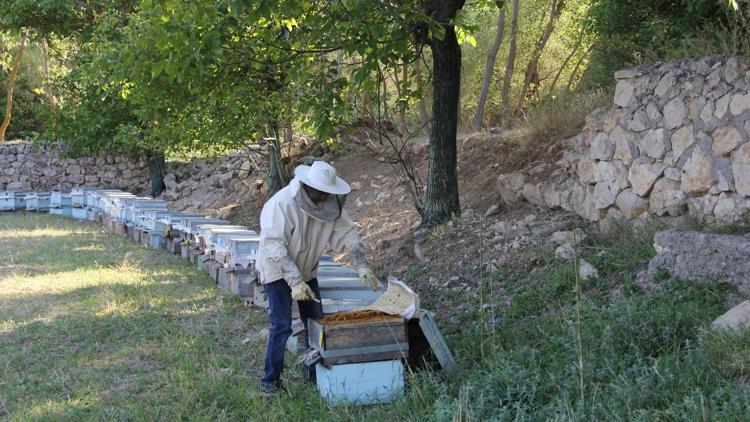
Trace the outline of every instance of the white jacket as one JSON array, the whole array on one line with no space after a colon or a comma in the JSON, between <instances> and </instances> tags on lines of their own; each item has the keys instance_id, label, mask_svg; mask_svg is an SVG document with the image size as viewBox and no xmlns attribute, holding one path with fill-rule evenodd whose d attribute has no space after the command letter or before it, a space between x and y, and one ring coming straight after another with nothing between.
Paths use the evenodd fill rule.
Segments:
<instances>
[{"instance_id":1,"label":"white jacket","mask_svg":"<svg viewBox=\"0 0 750 422\"><path fill-rule=\"evenodd\" d=\"M314 218L303 211L293 199L300 188L300 182L295 178L284 188L267 201L262 210L260 218L260 243L256 266L262 284L273 282L283 278L291 287L300 282L307 282L316 276L320 258L328 243L335 252L347 252L352 263L358 268L366 266L364 258L364 249L356 227L346 212L342 211L341 217L332 222L325 222Z\"/></svg>"}]
</instances>

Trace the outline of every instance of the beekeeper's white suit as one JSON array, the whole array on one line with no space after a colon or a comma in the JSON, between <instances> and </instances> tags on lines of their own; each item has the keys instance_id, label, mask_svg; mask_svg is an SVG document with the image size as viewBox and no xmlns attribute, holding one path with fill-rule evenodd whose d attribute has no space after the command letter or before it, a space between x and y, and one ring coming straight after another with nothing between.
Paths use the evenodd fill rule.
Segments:
<instances>
[{"instance_id":1,"label":"beekeeper's white suit","mask_svg":"<svg viewBox=\"0 0 750 422\"><path fill-rule=\"evenodd\" d=\"M351 190L348 184L336 175L335 169L325 162L319 161L310 166L299 166L295 171L295 178L264 205L260 216L261 236L257 264L261 283L265 284L283 279L292 287L301 282L307 282L315 277L321 255L325 252L328 243L335 252L346 252L353 266L362 272L367 266L363 245L358 234L357 228L343 208L345 197ZM309 199L300 183L304 183L318 190L329 193L326 203L316 205ZM362 281L370 284L372 280Z\"/></svg>"}]
</instances>

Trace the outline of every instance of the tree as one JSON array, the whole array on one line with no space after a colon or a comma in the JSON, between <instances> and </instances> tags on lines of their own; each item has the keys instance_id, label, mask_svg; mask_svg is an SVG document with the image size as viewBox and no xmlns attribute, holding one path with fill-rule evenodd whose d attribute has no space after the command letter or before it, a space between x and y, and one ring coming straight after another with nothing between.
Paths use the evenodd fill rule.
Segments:
<instances>
[{"instance_id":1,"label":"tree","mask_svg":"<svg viewBox=\"0 0 750 422\"><path fill-rule=\"evenodd\" d=\"M16 54L13 67L10 74L7 88L6 101L6 109L3 121L0 125L0 142L4 142L6 131L11 121L12 110L13 106L13 92L15 85L17 76L24 50L29 38L29 31L26 29L21 43Z\"/></svg>"},{"instance_id":2,"label":"tree","mask_svg":"<svg viewBox=\"0 0 750 422\"><path fill-rule=\"evenodd\" d=\"M529 90L532 84L538 86L538 67L540 58L549 39L553 31L556 20L559 16L565 4L565 0L552 0L550 10L550 16L544 31L536 43L530 60L527 67L521 92L514 114L518 113L524 106L526 99L529 94Z\"/></svg>"},{"instance_id":3,"label":"tree","mask_svg":"<svg viewBox=\"0 0 750 422\"><path fill-rule=\"evenodd\" d=\"M518 33L519 24L518 23L520 12L520 0L513 0L513 10L511 22L510 44L503 81L503 84L501 96L500 124L502 125L506 122L510 104L510 93L512 78L514 70L517 51Z\"/></svg>"},{"instance_id":4,"label":"tree","mask_svg":"<svg viewBox=\"0 0 750 422\"><path fill-rule=\"evenodd\" d=\"M494 71L495 60L503 40L505 28L505 8L503 7L499 10L496 34L492 46L489 51L486 65L483 76L483 82L473 123L473 127L475 131L480 131L482 127L482 120L484 116L484 111L489 92L491 81Z\"/></svg>"},{"instance_id":5,"label":"tree","mask_svg":"<svg viewBox=\"0 0 750 422\"><path fill-rule=\"evenodd\" d=\"M452 21L466 2L462 0L442 1L434 0L427 3L426 10L428 15L433 17L441 30L443 36L434 36L429 39L433 60L433 74L432 91L433 95L432 112L433 119L430 134L426 201L422 216L422 226L429 226L441 223L460 213L459 193L458 188L456 140L461 67L461 50L456 37L456 30Z\"/></svg>"}]
</instances>

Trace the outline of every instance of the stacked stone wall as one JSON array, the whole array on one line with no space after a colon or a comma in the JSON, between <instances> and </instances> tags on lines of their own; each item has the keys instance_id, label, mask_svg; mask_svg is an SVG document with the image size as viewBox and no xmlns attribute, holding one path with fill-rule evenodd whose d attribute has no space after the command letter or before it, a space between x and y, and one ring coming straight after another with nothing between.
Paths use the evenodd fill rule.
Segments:
<instances>
[{"instance_id":1,"label":"stacked stone wall","mask_svg":"<svg viewBox=\"0 0 750 422\"><path fill-rule=\"evenodd\" d=\"M750 60L744 57L712 57L652 65L619 71L615 75L617 81L613 107L594 111L587 119L584 132L566 142L568 149L563 159L552 165L542 165L524 172L499 176L499 186L506 201L522 197L537 204L568 209L593 221L607 219L631 219L647 215L676 216L688 213L704 221L732 222L745 218L750 210Z\"/></svg>"},{"instance_id":2,"label":"stacked stone wall","mask_svg":"<svg viewBox=\"0 0 750 422\"><path fill-rule=\"evenodd\" d=\"M29 141L12 141L0 144L0 190L68 190L73 187L84 186L111 188L118 188L138 193L151 191L148 169L144 160L121 155L75 158L60 158L58 151L50 147L36 147Z\"/></svg>"}]
</instances>

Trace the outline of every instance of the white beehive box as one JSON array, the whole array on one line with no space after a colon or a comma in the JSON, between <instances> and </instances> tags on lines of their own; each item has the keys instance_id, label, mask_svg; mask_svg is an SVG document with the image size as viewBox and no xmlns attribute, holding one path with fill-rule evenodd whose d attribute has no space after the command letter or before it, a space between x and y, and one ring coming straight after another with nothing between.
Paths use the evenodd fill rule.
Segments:
<instances>
[{"instance_id":1,"label":"white beehive box","mask_svg":"<svg viewBox=\"0 0 750 422\"><path fill-rule=\"evenodd\" d=\"M253 230L248 230L247 233L238 234L232 233L228 233L226 234L222 233L218 234L214 243L214 247L217 252L229 252L232 241L249 240L258 243L260 239L259 235Z\"/></svg>"},{"instance_id":2,"label":"white beehive box","mask_svg":"<svg viewBox=\"0 0 750 422\"><path fill-rule=\"evenodd\" d=\"M132 210L131 219L127 223L146 230L151 231L156 231L147 227L148 221L156 221L151 217L157 212L169 212L165 209L161 208L143 208L134 207Z\"/></svg>"},{"instance_id":3,"label":"white beehive box","mask_svg":"<svg viewBox=\"0 0 750 422\"><path fill-rule=\"evenodd\" d=\"M124 204L120 205L120 203L126 199L137 198L135 195L125 192L110 192L108 193L103 193L100 199L101 207L103 213L111 219L115 218L115 217L120 206L124 208Z\"/></svg>"},{"instance_id":4,"label":"white beehive box","mask_svg":"<svg viewBox=\"0 0 750 422\"><path fill-rule=\"evenodd\" d=\"M70 207L71 213L72 218L73 218L81 220L86 220L88 219L87 210L84 208L80 208Z\"/></svg>"},{"instance_id":5,"label":"white beehive box","mask_svg":"<svg viewBox=\"0 0 750 422\"><path fill-rule=\"evenodd\" d=\"M401 360L382 361L335 365L328 368L320 364L316 364L316 382L320 394L330 405L365 405L391 402L401 397L404 390L404 366Z\"/></svg>"},{"instance_id":6,"label":"white beehive box","mask_svg":"<svg viewBox=\"0 0 750 422\"><path fill-rule=\"evenodd\" d=\"M218 235L212 245L215 260L222 264L226 264L230 250L229 245L229 240L232 239L240 240L245 239L259 243L259 237L256 232L250 230L250 233L240 234L230 233ZM253 247L257 250L257 246Z\"/></svg>"},{"instance_id":7,"label":"white beehive box","mask_svg":"<svg viewBox=\"0 0 750 422\"><path fill-rule=\"evenodd\" d=\"M204 250L204 254L209 254L215 251L215 248L219 235L225 234L240 235L252 235L256 234L253 230L248 230L246 226L227 226L223 227L209 227L201 229L201 241L203 242Z\"/></svg>"},{"instance_id":8,"label":"white beehive box","mask_svg":"<svg viewBox=\"0 0 750 422\"><path fill-rule=\"evenodd\" d=\"M70 193L71 201L71 206L79 208L82 208L86 206L86 194L87 192L96 190L96 188L86 187L77 187L72 189Z\"/></svg>"},{"instance_id":9,"label":"white beehive box","mask_svg":"<svg viewBox=\"0 0 750 422\"><path fill-rule=\"evenodd\" d=\"M373 301L382 295L385 291L385 287L381 286L377 291L373 291L370 287L362 283L359 278L357 271L336 264L319 267L317 274L318 283L322 299L342 300Z\"/></svg>"},{"instance_id":10,"label":"white beehive box","mask_svg":"<svg viewBox=\"0 0 750 422\"><path fill-rule=\"evenodd\" d=\"M87 207L94 209L98 211L103 211L103 206L101 202L102 196L108 193L114 193L116 192L125 193L124 191L117 189L102 189L100 190L93 190L86 193L86 203Z\"/></svg>"},{"instance_id":11,"label":"white beehive box","mask_svg":"<svg viewBox=\"0 0 750 422\"><path fill-rule=\"evenodd\" d=\"M179 229L188 237L192 239L193 237L198 235L198 228L203 225L230 225L230 222L222 219L208 218L185 218L180 220Z\"/></svg>"},{"instance_id":12,"label":"white beehive box","mask_svg":"<svg viewBox=\"0 0 750 422\"><path fill-rule=\"evenodd\" d=\"M22 210L26 208L26 205L25 196L32 192L28 191L17 191L15 192L14 193L14 209L17 210Z\"/></svg>"},{"instance_id":13,"label":"white beehive box","mask_svg":"<svg viewBox=\"0 0 750 422\"><path fill-rule=\"evenodd\" d=\"M141 212L141 210L167 210L167 206L166 201L140 198L128 202L124 217L124 222L128 224L139 224L136 220L136 214Z\"/></svg>"},{"instance_id":14,"label":"white beehive box","mask_svg":"<svg viewBox=\"0 0 750 422\"><path fill-rule=\"evenodd\" d=\"M50 208L55 208L68 207L72 206L72 201L71 194L67 193L64 193L60 191L54 191L50 193Z\"/></svg>"},{"instance_id":15,"label":"white beehive box","mask_svg":"<svg viewBox=\"0 0 750 422\"><path fill-rule=\"evenodd\" d=\"M233 237L226 240L227 245L226 248L227 250L226 263L229 268L241 267L246 268L257 259L260 238L257 236L252 238L235 238Z\"/></svg>"},{"instance_id":16,"label":"white beehive box","mask_svg":"<svg viewBox=\"0 0 750 422\"><path fill-rule=\"evenodd\" d=\"M33 192L26 195L24 199L26 206L26 211L44 211L49 209L50 205L50 192Z\"/></svg>"},{"instance_id":17,"label":"white beehive box","mask_svg":"<svg viewBox=\"0 0 750 422\"><path fill-rule=\"evenodd\" d=\"M10 191L4 191L0 193L0 211L11 211L15 210L15 197L14 192Z\"/></svg>"},{"instance_id":18,"label":"white beehive box","mask_svg":"<svg viewBox=\"0 0 750 422\"><path fill-rule=\"evenodd\" d=\"M134 196L118 196L113 199L111 204L108 208L107 214L116 221L120 223L125 223L127 214L130 208L130 204L134 201L142 198L132 195Z\"/></svg>"}]
</instances>

